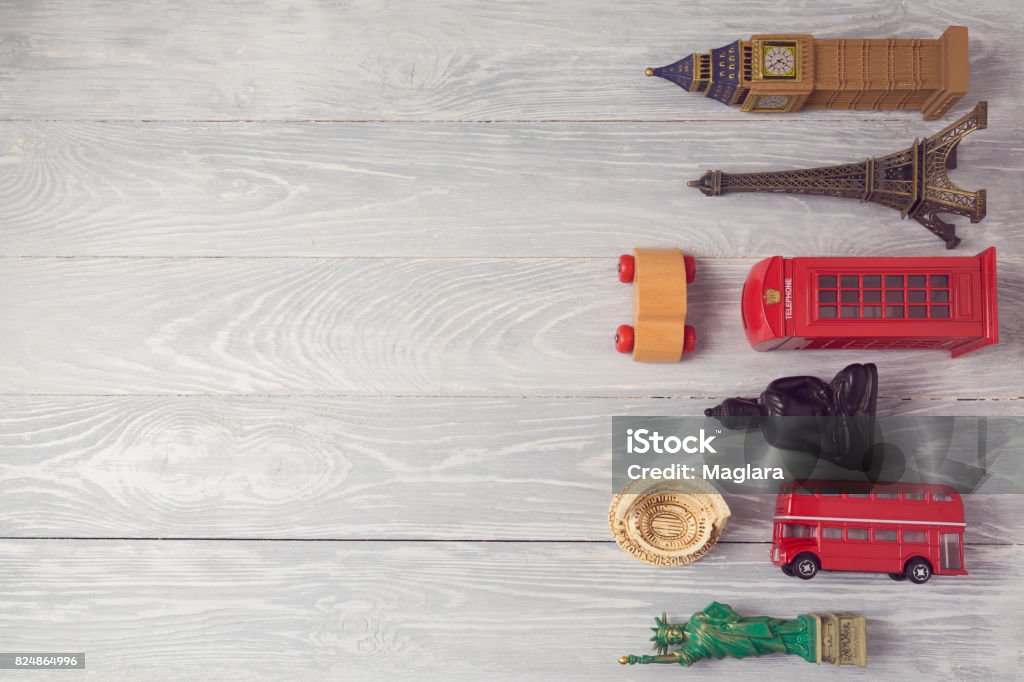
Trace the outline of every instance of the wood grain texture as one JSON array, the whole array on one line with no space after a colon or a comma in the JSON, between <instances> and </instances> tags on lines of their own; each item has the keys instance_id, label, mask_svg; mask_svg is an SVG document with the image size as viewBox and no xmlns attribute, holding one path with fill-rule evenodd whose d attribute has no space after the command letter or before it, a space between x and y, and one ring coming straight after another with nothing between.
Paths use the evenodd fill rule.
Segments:
<instances>
[{"instance_id":1,"label":"wood grain texture","mask_svg":"<svg viewBox=\"0 0 1024 682\"><path fill-rule=\"evenodd\" d=\"M823 573L809 583L784 576L766 561L767 545L720 545L707 558L685 569L659 569L631 560L613 544L314 543L80 542L2 541L6 587L0 595L0 636L10 650L37 650L55 645L85 652L91 679L416 680L613 680L695 675L712 680L819 679L872 679L1017 680L1020 639L1024 636L1022 592L1005 588L1023 579L1021 546L968 548L969 577L935 578L925 587L893 582L883 575ZM812 611L852 609L868 617L868 669L822 669L794 657L773 656L752 660L701 661L688 671L668 668L625 671L615 661L620 654L649 652L649 626L662 610L680 621L716 598L744 614L789 617Z\"/></svg>"},{"instance_id":2,"label":"wood grain texture","mask_svg":"<svg viewBox=\"0 0 1024 682\"><path fill-rule=\"evenodd\" d=\"M140 397L17 398L0 399L0 536L165 537L522 540L609 540L606 514L611 498L611 419L613 415L696 414L709 403L696 400L395 399ZM970 495L966 504L970 543L1024 543L1015 515L1024 501L1021 495ZM762 542L769 537L774 495L727 495L733 514L724 542ZM1021 401L882 401L879 408L887 414L978 415L997 416L1021 412Z\"/></svg>"},{"instance_id":3,"label":"wood grain texture","mask_svg":"<svg viewBox=\"0 0 1024 682\"><path fill-rule=\"evenodd\" d=\"M33 673L33 679L142 680L616 680L697 675L711 679L1016 679L1024 605L1020 495L968 497L967 575L914 587L874 575L822 575L809 583L783 577L766 559L771 496L729 495L733 516L724 542L694 567L669 572L633 561L610 541L605 521L610 490L610 416L617 414L695 414L717 397L751 394L782 374L829 375L846 363L871 359L881 366L883 411L900 414L1022 415L1024 369L1024 209L1020 201L1024 140L1015 116L1024 104L1024 47L1016 5L897 1L662 3L315 0L200 3L0 0L0 537L0 640L5 651L86 651L85 673ZM809 32L819 37L937 37L949 23L971 27L972 88L946 121L989 99L990 126L965 140L954 182L990 192L989 216L979 225L962 225L963 255L999 248L1002 345L954 362L940 353L753 353L741 336L739 285L756 258L773 255L941 254L939 240L884 208L832 199L760 196L706 198L683 184L709 168L740 171L844 162L896 149L941 127L909 112L804 112L781 119L747 115L642 75L643 69L763 31ZM869 670L823 670L792 658L710 662L692 670L622 670L616 657L646 651L649 620L663 610L683 618L715 598L751 615L854 608L870 618ZM698 352L679 367L638 365L611 350L613 327L630 318L630 292L614 280L615 256L635 246L677 246L699 257L689 308L698 330Z\"/></svg>"},{"instance_id":4,"label":"wood grain texture","mask_svg":"<svg viewBox=\"0 0 1024 682\"><path fill-rule=\"evenodd\" d=\"M966 7L946 2L844 1L827 4L806 0L779 5L748 0L722 7L714 3L595 3L578 0L557 3L441 0L426 6L413 0L390 2L315 0L299 3L259 2L195 3L175 7L153 0L130 4L52 0L24 3L7 0L0 30L0 69L4 74L0 113L4 118L85 119L320 119L343 120L646 120L749 117L665 82L643 78L644 67L669 63L697 50L707 50L759 32L811 33L819 37L938 37L949 24L970 25L972 78L970 97L1020 103L1022 47L1010 4L1001 2ZM894 118L892 113L824 112L797 115L838 122L855 118Z\"/></svg>"},{"instance_id":5,"label":"wood grain texture","mask_svg":"<svg viewBox=\"0 0 1024 682\"><path fill-rule=\"evenodd\" d=\"M895 151L941 128L943 123L908 119L844 122L840 136L834 121L810 120L780 125L762 120L729 122L565 124L186 124L0 123L0 254L8 256L490 256L616 256L636 246L673 246L701 257L828 255L923 255L944 253L943 243L914 221L901 220L896 210L846 199L768 195L733 195L711 199L684 184L710 168L740 172L844 163ZM972 254L994 245L1003 256L1024 256L1024 208L1013 198L1024 181L1024 137L1011 104L1003 101L990 103L990 128L973 134L961 145L954 181L968 189L988 189L988 218L976 225L957 219L962 244L957 253Z\"/></svg>"},{"instance_id":6,"label":"wood grain texture","mask_svg":"<svg viewBox=\"0 0 1024 682\"><path fill-rule=\"evenodd\" d=\"M867 359L860 352L832 351L755 353L742 334L737 298L753 259L697 260L697 279L689 289L689 317L697 327L697 351L679 365L646 365L614 352L611 340L616 325L630 319L630 290L616 280L614 259L8 259L0 263L0 306L5 311L0 348L0 387L7 394L299 394L459 396L736 396L779 376L801 374L830 375L849 362ZM1024 320L1012 313L1024 302L1024 261L1000 259L1001 344L953 361L939 351L890 351L874 353L889 397L930 398L1016 398L1022 396Z\"/></svg>"}]
</instances>

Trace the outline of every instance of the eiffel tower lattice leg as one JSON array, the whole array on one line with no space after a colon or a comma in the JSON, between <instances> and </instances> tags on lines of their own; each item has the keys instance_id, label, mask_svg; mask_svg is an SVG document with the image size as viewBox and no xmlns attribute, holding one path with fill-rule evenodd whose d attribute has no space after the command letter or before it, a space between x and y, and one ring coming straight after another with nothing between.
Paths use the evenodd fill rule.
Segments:
<instances>
[{"instance_id":1,"label":"eiffel tower lattice leg","mask_svg":"<svg viewBox=\"0 0 1024 682\"><path fill-rule=\"evenodd\" d=\"M956 236L955 229L955 225L947 222L938 217L938 211L930 210L926 207L925 209L917 213L914 218L927 229L945 242L947 249L954 249L961 243L961 239Z\"/></svg>"}]
</instances>

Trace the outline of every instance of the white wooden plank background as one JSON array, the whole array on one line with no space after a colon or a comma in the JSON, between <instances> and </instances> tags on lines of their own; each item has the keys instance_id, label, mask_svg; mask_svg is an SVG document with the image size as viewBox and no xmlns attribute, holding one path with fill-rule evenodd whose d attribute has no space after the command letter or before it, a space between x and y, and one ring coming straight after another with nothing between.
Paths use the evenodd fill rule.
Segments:
<instances>
[{"instance_id":1,"label":"white wooden plank background","mask_svg":"<svg viewBox=\"0 0 1024 682\"><path fill-rule=\"evenodd\" d=\"M708 403L696 400L406 399L270 398L258 397L38 397L0 400L0 446L9 456L0 466L0 537L208 537L378 539L609 541L606 513L611 494L611 416L618 414L695 414ZM974 495L967 507L971 543L1024 543L1024 535L1011 516L1020 509L1021 495ZM765 542L769 537L774 495L729 495L733 516L726 539L731 542ZM1018 401L967 402L882 400L885 414L992 415L1019 413Z\"/></svg>"},{"instance_id":2,"label":"white wooden plank background","mask_svg":"<svg viewBox=\"0 0 1024 682\"><path fill-rule=\"evenodd\" d=\"M1019 680L1019 602L1006 596L1006 587L1024 580L1021 546L968 546L971 577L935 578L924 586L892 582L883 574L822 574L809 583L764 568L767 544L729 544L718 548L697 566L673 570L641 565L610 543L345 543L49 541L2 540L8 586L0 595L0 633L6 646L31 649L57 642L67 648L85 649L99 667L97 679L185 679L502 680L676 679L691 676L715 680L925 679L930 680ZM751 660L703 661L691 668L622 669L616 660L621 654L650 652L650 624L663 611L680 620L717 597L743 613L794 617L799 613L852 607L869 618L868 670L820 668L795 657L775 656ZM39 609L40 594L48 595L49 610ZM75 675L53 672L53 680Z\"/></svg>"},{"instance_id":3,"label":"white wooden plank background","mask_svg":"<svg viewBox=\"0 0 1024 682\"><path fill-rule=\"evenodd\" d=\"M0 566L0 650L85 650L89 670L58 679L635 679L700 674L713 678L1015 679L1024 638L1019 495L968 497L967 576L913 587L878 576L825 574L808 584L784 577L765 560L769 496L728 496L734 515L725 540L707 559L688 569L658 570L631 560L607 539L610 416L617 414L697 414L717 397L753 394L774 377L796 373L829 375L848 361L878 361L887 414L1022 415L1024 267L1021 20L1014 3L893 2L687 3L280 1L169 4L0 0ZM748 116L642 75L642 69L762 31L810 32L818 36L934 37L954 22L971 27L972 90L951 117L988 98L991 123L963 143L955 182L989 191L989 216L979 225L960 224L963 256L995 244L1000 252L1001 345L953 362L940 353L752 353L741 336L737 307L739 285L755 259L771 255L944 254L940 241L885 208L831 199L739 196L708 199L683 184L709 168L745 170L842 162L894 150L945 125L894 112L807 112L781 119ZM715 598L753 615L854 608L870 618L870 671L825 670L787 658L709 663L693 670L623 670L616 656L644 652L650 618L663 610L683 618ZM614 280L614 257L636 245L682 247L699 258L690 311L699 333L699 352L678 366L639 366L610 351L611 330L630 315L630 292Z\"/></svg>"},{"instance_id":4,"label":"white wooden plank background","mask_svg":"<svg viewBox=\"0 0 1024 682\"><path fill-rule=\"evenodd\" d=\"M191 123L0 123L0 197L7 209L0 216L1 253L12 256L163 256L546 257L616 256L632 244L680 246L699 257L888 253L894 255L943 254L943 243L914 221L900 220L896 210L852 200L776 195L734 195L709 199L684 183L711 169L747 171L844 163L898 150L946 125L903 114L898 120L836 121L823 114L805 123L779 126L776 118L670 123L461 124ZM1024 209L1010 198L1020 189L1020 178L1004 169L1024 167L1024 137L1018 124L1019 107L998 99L989 103L990 128L970 134L959 148L959 168L951 175L964 189L988 189L988 217L976 225L957 219L964 254L995 245L1003 256L1024 256ZM792 231L794 219L814 222L797 240Z\"/></svg>"},{"instance_id":5,"label":"white wooden plank background","mask_svg":"<svg viewBox=\"0 0 1024 682\"><path fill-rule=\"evenodd\" d=\"M897 0L758 2L719 3L638 1L629 3L527 0L522 2L439 0L426 4L412 0L313 0L293 2L239 0L169 6L157 0L142 0L127 8L97 0L70 2L63 0L5 1L0 40L0 66L6 72L0 110L4 118L77 120L294 119L421 121L426 120L679 120L747 117L718 103L687 94L671 84L643 77L644 67L665 65L697 50L711 49L758 32L810 33L822 37L938 37L949 24L968 25L971 31L972 97L1020 103L1022 47L1012 3L901 2ZM852 118L895 117L861 112L827 112L836 125Z\"/></svg>"},{"instance_id":6,"label":"white wooden plank background","mask_svg":"<svg viewBox=\"0 0 1024 682\"><path fill-rule=\"evenodd\" d=\"M614 259L351 259L31 258L7 260L0 279L0 304L11 322L0 350L5 388L13 392L54 394L155 393L550 396L726 396L764 386L775 376L790 374L831 374L862 356L849 351L755 353L742 332L738 295L754 259L700 259L696 283L688 290L688 318L697 327L698 351L677 366L638 364L611 348L616 325L631 321L631 290L617 281ZM875 352L887 396L1019 399L1024 378L1024 319L1013 312L1024 303L1024 259L1000 259L1001 343L955 360L939 350Z\"/></svg>"}]
</instances>

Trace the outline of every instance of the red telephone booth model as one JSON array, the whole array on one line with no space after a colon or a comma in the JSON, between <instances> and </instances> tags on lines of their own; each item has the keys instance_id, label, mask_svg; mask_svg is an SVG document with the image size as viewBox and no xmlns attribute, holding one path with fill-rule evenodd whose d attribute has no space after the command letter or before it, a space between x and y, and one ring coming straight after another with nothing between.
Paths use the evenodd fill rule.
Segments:
<instances>
[{"instance_id":1,"label":"red telephone booth model","mask_svg":"<svg viewBox=\"0 0 1024 682\"><path fill-rule=\"evenodd\" d=\"M954 488L945 485L914 483L886 483L867 487L851 482L807 481L783 486L777 497L771 555L771 561L788 575L806 579L812 578L820 571L851 571L887 573L892 579L923 583L933 575L966 575L963 554L963 534L966 525L962 498Z\"/></svg>"},{"instance_id":2,"label":"red telephone booth model","mask_svg":"<svg viewBox=\"0 0 1024 682\"><path fill-rule=\"evenodd\" d=\"M947 349L956 357L998 342L996 248L990 248L973 257L772 257L757 263L748 274L742 293L742 315L745 332L754 349L760 351L783 349Z\"/></svg>"}]
</instances>

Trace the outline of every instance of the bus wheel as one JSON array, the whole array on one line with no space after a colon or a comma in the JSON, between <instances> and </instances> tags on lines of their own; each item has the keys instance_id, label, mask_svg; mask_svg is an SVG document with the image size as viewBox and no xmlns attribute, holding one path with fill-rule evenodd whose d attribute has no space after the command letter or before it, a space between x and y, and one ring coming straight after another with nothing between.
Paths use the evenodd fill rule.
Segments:
<instances>
[{"instance_id":1,"label":"bus wheel","mask_svg":"<svg viewBox=\"0 0 1024 682\"><path fill-rule=\"evenodd\" d=\"M888 573L888 575L892 580L897 581L902 581L906 579L906 575L903 573Z\"/></svg>"},{"instance_id":2,"label":"bus wheel","mask_svg":"<svg viewBox=\"0 0 1024 682\"><path fill-rule=\"evenodd\" d=\"M921 558L915 558L908 562L905 571L906 577L912 582L916 584L922 584L928 581L932 574L932 569L929 563L925 560Z\"/></svg>"},{"instance_id":3,"label":"bus wheel","mask_svg":"<svg viewBox=\"0 0 1024 682\"><path fill-rule=\"evenodd\" d=\"M797 577L806 580L813 578L817 573L820 567L818 560L813 555L807 554L801 554L793 561L793 568Z\"/></svg>"},{"instance_id":4,"label":"bus wheel","mask_svg":"<svg viewBox=\"0 0 1024 682\"><path fill-rule=\"evenodd\" d=\"M794 576L794 573L792 564L785 564L781 566L781 570L785 575L790 577Z\"/></svg>"}]
</instances>

